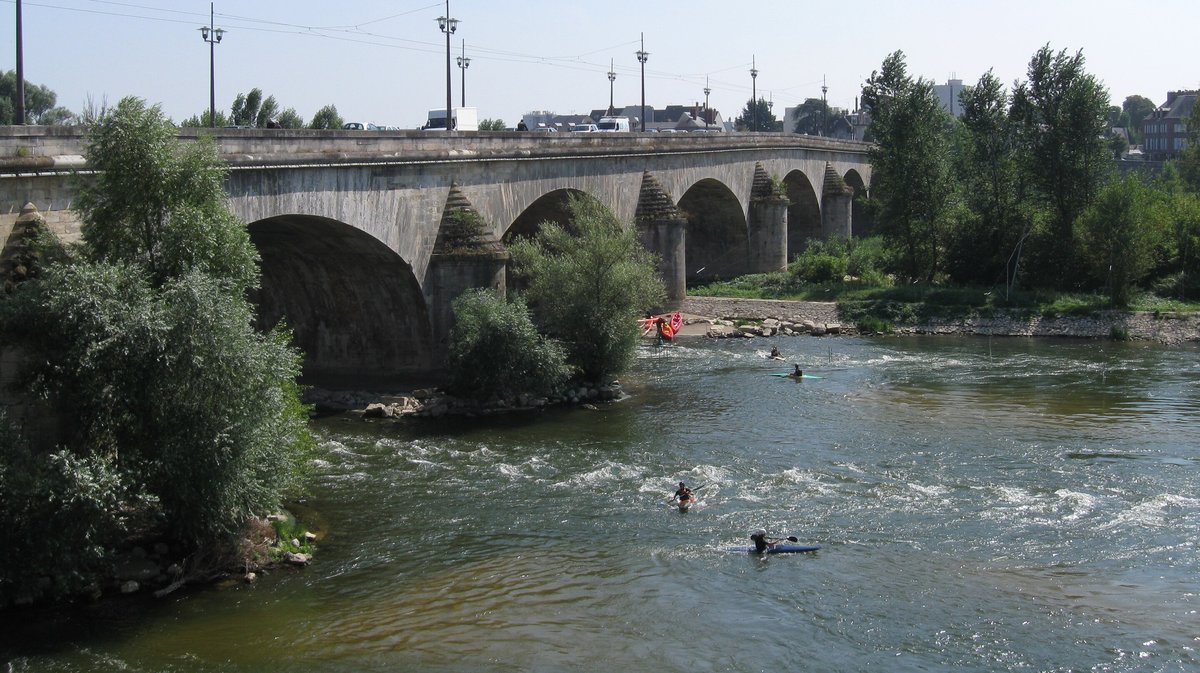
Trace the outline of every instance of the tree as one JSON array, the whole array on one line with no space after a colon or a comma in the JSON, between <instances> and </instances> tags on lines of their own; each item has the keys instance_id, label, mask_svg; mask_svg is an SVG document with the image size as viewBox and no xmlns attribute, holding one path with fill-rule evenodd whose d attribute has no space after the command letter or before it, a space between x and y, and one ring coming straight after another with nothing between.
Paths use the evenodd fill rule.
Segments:
<instances>
[{"instance_id":1,"label":"tree","mask_svg":"<svg viewBox=\"0 0 1200 673\"><path fill-rule=\"evenodd\" d=\"M323 107L315 113L309 125L310 129L340 129L345 121L338 113L335 105L330 104Z\"/></svg>"},{"instance_id":2,"label":"tree","mask_svg":"<svg viewBox=\"0 0 1200 673\"><path fill-rule=\"evenodd\" d=\"M65 108L55 106L57 98L56 93L47 87L26 81L24 87L24 98L26 118L24 123L45 125L74 123L75 115ZM16 72L11 70L0 72L0 125L11 125L16 123L17 91Z\"/></svg>"},{"instance_id":3,"label":"tree","mask_svg":"<svg viewBox=\"0 0 1200 673\"><path fill-rule=\"evenodd\" d=\"M1126 97L1122 105L1123 118L1129 130L1131 141L1140 143L1142 139L1142 121L1157 108L1156 104L1148 98L1138 95L1131 95Z\"/></svg>"},{"instance_id":4,"label":"tree","mask_svg":"<svg viewBox=\"0 0 1200 673\"><path fill-rule=\"evenodd\" d=\"M1191 113L1186 124L1186 131L1187 145L1177 162L1180 176L1182 180L1192 191L1200 193L1200 105L1194 105Z\"/></svg>"},{"instance_id":5,"label":"tree","mask_svg":"<svg viewBox=\"0 0 1200 673\"><path fill-rule=\"evenodd\" d=\"M842 110L829 107L827 103L821 99L813 98L807 98L797 109L797 119L792 131L799 134L816 135L830 135L835 121L846 113Z\"/></svg>"},{"instance_id":6,"label":"tree","mask_svg":"<svg viewBox=\"0 0 1200 673\"><path fill-rule=\"evenodd\" d=\"M569 362L577 368L586 381L599 382L624 370L635 352L640 336L638 321L645 311L661 304L666 291L655 270L654 256L642 247L632 229L625 229L613 214L597 201L573 196L568 202L571 224L569 229L551 222L543 222L535 238L519 240L510 246L517 276L527 282L527 293L542 331L563 343L567 350Z\"/></svg>"},{"instance_id":7,"label":"tree","mask_svg":"<svg viewBox=\"0 0 1200 673\"><path fill-rule=\"evenodd\" d=\"M1011 113L1017 122L1024 170L1040 198L1050 211L1049 227L1040 236L1041 261L1036 270L1044 279L1064 288L1076 276L1073 231L1075 220L1092 201L1112 169L1110 154L1104 140L1107 125L1108 93L1096 78L1084 70L1085 60L1081 51L1069 56L1065 50L1055 54L1047 44L1035 54L1028 66L1028 81L1018 83L1014 91Z\"/></svg>"},{"instance_id":8,"label":"tree","mask_svg":"<svg viewBox=\"0 0 1200 673\"><path fill-rule=\"evenodd\" d=\"M262 103L254 120L254 125L259 128L267 128L271 121L275 121L279 114L279 106L274 96L268 96Z\"/></svg>"},{"instance_id":9,"label":"tree","mask_svg":"<svg viewBox=\"0 0 1200 673\"><path fill-rule=\"evenodd\" d=\"M263 102L263 94L260 88L253 88L249 93L237 95L231 108L231 119L233 124L240 126L256 126L259 112Z\"/></svg>"},{"instance_id":10,"label":"tree","mask_svg":"<svg viewBox=\"0 0 1200 673\"><path fill-rule=\"evenodd\" d=\"M1021 180L1018 174L1015 125L1008 114L1009 97L999 79L990 70L973 86L964 88L958 97L962 112L959 124L955 171L962 200L969 213L955 230L948 265L954 279L964 282L991 284L1001 277L1010 280L1015 277L1020 256L1014 255L1027 227L1028 218L1023 216Z\"/></svg>"},{"instance_id":11,"label":"tree","mask_svg":"<svg viewBox=\"0 0 1200 673\"><path fill-rule=\"evenodd\" d=\"M209 124L210 115L210 111L206 110L201 113L185 119L178 125L182 128L208 128L212 127L221 128L233 123L222 110L216 110L216 124Z\"/></svg>"},{"instance_id":12,"label":"tree","mask_svg":"<svg viewBox=\"0 0 1200 673\"><path fill-rule=\"evenodd\" d=\"M74 460L118 475L113 497L129 505L105 510L106 516L126 518L131 508L162 522L169 535L188 546L227 541L250 515L275 511L283 494L296 486L312 442L295 381L301 361L284 331L256 334L246 292L257 284L257 257L244 226L228 213L222 187L226 171L211 140L183 144L159 109L128 97L92 128L84 151L95 176L79 186L78 210L83 223L83 244L66 261L54 263L0 304L0 333L28 353L27 391L49 402L68 427L61 444Z\"/></svg>"},{"instance_id":13,"label":"tree","mask_svg":"<svg viewBox=\"0 0 1200 673\"><path fill-rule=\"evenodd\" d=\"M1107 287L1113 305L1124 307L1128 305L1132 289L1159 262L1153 253L1165 237L1169 219L1159 194L1146 187L1137 175L1131 175L1126 178L1110 182L1101 189L1095 201L1084 210L1078 221L1078 235L1082 257L1087 269L1097 285Z\"/></svg>"},{"instance_id":14,"label":"tree","mask_svg":"<svg viewBox=\"0 0 1200 673\"><path fill-rule=\"evenodd\" d=\"M898 249L903 275L912 280L931 280L940 269L943 238L952 188L949 178L949 152L946 134L949 118L933 91L932 83L922 79L914 80L908 75L903 52L896 51L885 59L880 70L873 72L863 89L863 101L872 115L871 131L877 143L869 152L873 169L872 197L876 204L880 232Z\"/></svg>"},{"instance_id":15,"label":"tree","mask_svg":"<svg viewBox=\"0 0 1200 673\"><path fill-rule=\"evenodd\" d=\"M546 394L555 391L569 376L564 350L561 345L540 335L523 300L518 297L506 301L487 288L467 292L455 299L452 305L455 319L449 352L450 389L457 394L484 400L497 396L504 397L523 393Z\"/></svg>"},{"instance_id":16,"label":"tree","mask_svg":"<svg viewBox=\"0 0 1200 673\"><path fill-rule=\"evenodd\" d=\"M286 129L300 129L305 127L303 118L297 112L294 108L289 107L281 112L276 120L280 127Z\"/></svg>"},{"instance_id":17,"label":"tree","mask_svg":"<svg viewBox=\"0 0 1200 673\"><path fill-rule=\"evenodd\" d=\"M772 110L774 104L760 97L757 101L749 98L741 114L735 121L735 125L741 130L756 132L763 132L782 131L782 122L777 120Z\"/></svg>"},{"instance_id":18,"label":"tree","mask_svg":"<svg viewBox=\"0 0 1200 673\"><path fill-rule=\"evenodd\" d=\"M501 119L494 119L488 118L479 122L479 130L502 131L506 129L505 122Z\"/></svg>"}]
</instances>

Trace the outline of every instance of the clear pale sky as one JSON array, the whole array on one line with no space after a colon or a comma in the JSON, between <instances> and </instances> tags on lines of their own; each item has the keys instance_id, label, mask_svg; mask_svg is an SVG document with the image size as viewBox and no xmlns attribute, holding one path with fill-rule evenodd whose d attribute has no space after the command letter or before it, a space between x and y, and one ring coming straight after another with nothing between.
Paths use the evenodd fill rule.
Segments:
<instances>
[{"instance_id":1,"label":"clear pale sky","mask_svg":"<svg viewBox=\"0 0 1200 673\"><path fill-rule=\"evenodd\" d=\"M751 94L751 58L758 68L757 92L775 103L776 114L808 97L820 97L824 77L830 104L851 109L865 79L895 50L905 51L910 73L943 83L953 75L971 85L990 67L1006 84L1023 78L1031 55L1043 45L1085 53L1088 71L1104 82L1115 105L1135 93L1162 104L1168 90L1200 88L1200 50L1188 29L1200 25L1200 0L1163 0L1149 5L1103 0L860 0L845 3L598 0L590 2L483 0L450 0L450 15L461 21L452 41L453 104L460 105L460 70L453 61L467 43L466 100L484 118L502 118L511 126L530 109L582 114L608 105L610 58L616 64L615 105L640 105L638 35L645 33L647 105L701 103L707 75L711 90L710 103L727 117L736 116ZM217 0L216 25L228 31L216 49L216 106L227 111L236 94L258 87L308 120L319 107L332 102L345 119L408 128L420 126L428 110L445 106L446 42L435 20L445 13L445 2L413 0ZM209 22L209 2L194 0L22 0L25 80L53 88L60 104L78 112L88 97L111 104L133 94L160 105L176 121L208 109L210 52L196 28ZM0 69L15 69L15 0L0 0Z\"/></svg>"}]
</instances>

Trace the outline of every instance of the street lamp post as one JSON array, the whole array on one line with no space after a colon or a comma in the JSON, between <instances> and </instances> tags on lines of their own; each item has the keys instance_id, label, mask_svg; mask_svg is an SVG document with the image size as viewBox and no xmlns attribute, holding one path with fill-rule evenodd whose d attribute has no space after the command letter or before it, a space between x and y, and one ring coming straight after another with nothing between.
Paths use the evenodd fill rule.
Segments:
<instances>
[{"instance_id":1,"label":"street lamp post","mask_svg":"<svg viewBox=\"0 0 1200 673\"><path fill-rule=\"evenodd\" d=\"M823 83L821 88L822 94L822 124L821 133L818 135L824 136L827 130L827 120L826 116L827 112L827 105L826 100L827 88L824 76L823 77Z\"/></svg>"},{"instance_id":2,"label":"street lamp post","mask_svg":"<svg viewBox=\"0 0 1200 673\"><path fill-rule=\"evenodd\" d=\"M711 92L709 85L709 79L706 74L706 85L703 91L705 95L705 103L704 112L705 126L707 129L710 123L709 104L709 96Z\"/></svg>"},{"instance_id":3,"label":"street lamp post","mask_svg":"<svg viewBox=\"0 0 1200 673\"><path fill-rule=\"evenodd\" d=\"M752 77L752 98L751 102L752 110L752 119L753 121L752 132L757 132L758 128L758 109L756 93L756 79L758 75L758 71L756 65L755 57L752 54L752 66L750 73Z\"/></svg>"},{"instance_id":4,"label":"street lamp post","mask_svg":"<svg viewBox=\"0 0 1200 673\"><path fill-rule=\"evenodd\" d=\"M210 25L200 27L202 39L210 45L210 128L216 128L215 103L215 44L220 43L223 37L224 29L214 27L214 21L215 17L213 3L210 2Z\"/></svg>"},{"instance_id":5,"label":"street lamp post","mask_svg":"<svg viewBox=\"0 0 1200 673\"><path fill-rule=\"evenodd\" d=\"M462 70L461 79L461 87L462 85L460 106L465 107L465 70L469 67L471 58L465 56L465 39L462 42L462 56L457 58L457 65Z\"/></svg>"},{"instance_id":6,"label":"street lamp post","mask_svg":"<svg viewBox=\"0 0 1200 673\"><path fill-rule=\"evenodd\" d=\"M614 65L614 61L610 58L610 70L607 74L610 85L610 104L608 109L608 113L610 116L615 112L614 105L614 98L613 94L616 75Z\"/></svg>"},{"instance_id":7,"label":"street lamp post","mask_svg":"<svg viewBox=\"0 0 1200 673\"><path fill-rule=\"evenodd\" d=\"M451 131L452 119L452 107L451 48L451 36L456 31L458 20L450 17L449 0L446 0L446 15L437 18L439 28L446 36L446 112L445 127L447 131Z\"/></svg>"},{"instance_id":8,"label":"street lamp post","mask_svg":"<svg viewBox=\"0 0 1200 673\"><path fill-rule=\"evenodd\" d=\"M635 53L641 66L641 131L645 133L645 82L644 67L649 55L644 49L644 33L641 34L641 49Z\"/></svg>"}]
</instances>

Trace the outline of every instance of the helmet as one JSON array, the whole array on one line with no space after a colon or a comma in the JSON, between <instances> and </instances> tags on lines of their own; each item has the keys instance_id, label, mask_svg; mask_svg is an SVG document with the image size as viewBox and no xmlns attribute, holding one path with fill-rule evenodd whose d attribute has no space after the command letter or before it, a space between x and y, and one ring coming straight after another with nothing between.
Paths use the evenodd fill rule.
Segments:
<instances>
[{"instance_id":1,"label":"helmet","mask_svg":"<svg viewBox=\"0 0 1200 673\"><path fill-rule=\"evenodd\" d=\"M751 539L765 537L768 533L763 529L758 529L751 535Z\"/></svg>"}]
</instances>

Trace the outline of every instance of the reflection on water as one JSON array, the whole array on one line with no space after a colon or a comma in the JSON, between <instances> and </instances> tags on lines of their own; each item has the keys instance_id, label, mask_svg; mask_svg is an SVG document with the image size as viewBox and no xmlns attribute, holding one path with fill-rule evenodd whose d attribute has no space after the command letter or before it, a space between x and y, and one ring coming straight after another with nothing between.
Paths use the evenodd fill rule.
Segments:
<instances>
[{"instance_id":1,"label":"reflection on water","mask_svg":"<svg viewBox=\"0 0 1200 673\"><path fill-rule=\"evenodd\" d=\"M87 615L46 627L15 625L14 670L263 671L293 660L320 671L558 671L963 670L967 671L1180 670L1196 667L1200 508L1198 397L1200 372L1196 350L1101 342L912 338L878 340L797 338L777 341L787 362L768 361L754 341L696 341L643 351L625 385L631 399L602 409L402 428L329 418L317 424L324 448L309 505L328 528L314 565L301 572L274 573L256 585L195 592L152 605L151 617ZM824 546L817 555L761 557L724 551L758 527ZM703 504L685 515L665 504L679 479L697 488ZM799 381L769 376L794 363L820 378Z\"/></svg>"}]
</instances>

